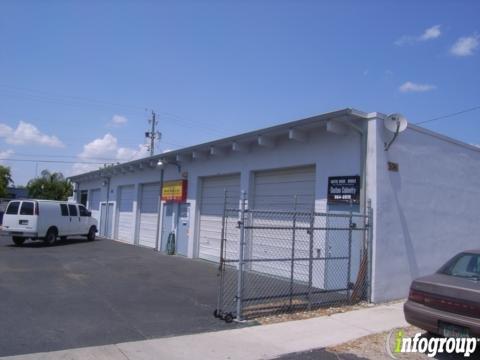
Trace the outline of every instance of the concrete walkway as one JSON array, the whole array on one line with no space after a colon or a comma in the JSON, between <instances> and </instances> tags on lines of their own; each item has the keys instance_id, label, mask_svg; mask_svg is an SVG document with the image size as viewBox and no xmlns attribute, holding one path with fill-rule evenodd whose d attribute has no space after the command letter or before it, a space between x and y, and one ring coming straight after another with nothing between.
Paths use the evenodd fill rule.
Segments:
<instances>
[{"instance_id":1,"label":"concrete walkway","mask_svg":"<svg viewBox=\"0 0 480 360\"><path fill-rule=\"evenodd\" d=\"M368 335L389 330L398 327L406 326L401 303L377 306L328 316L261 326L254 326L245 328L150 340L122 343L112 345L83 348L52 352L16 356L3 358L11 360L28 360L32 359L49 360L107 360L120 359L139 360L162 359L207 359L211 360L224 359L236 360L253 359L271 359L284 354L337 345L346 342Z\"/></svg>"}]
</instances>

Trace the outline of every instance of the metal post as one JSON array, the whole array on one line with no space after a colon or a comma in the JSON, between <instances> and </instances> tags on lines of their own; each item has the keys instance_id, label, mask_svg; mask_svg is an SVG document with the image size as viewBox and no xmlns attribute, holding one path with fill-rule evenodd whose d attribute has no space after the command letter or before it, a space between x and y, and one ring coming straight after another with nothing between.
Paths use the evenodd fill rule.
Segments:
<instances>
[{"instance_id":1,"label":"metal post","mask_svg":"<svg viewBox=\"0 0 480 360\"><path fill-rule=\"evenodd\" d=\"M291 261L291 265L290 286L290 294L289 305L291 309L293 302L293 293L294 273L295 251L296 232L297 202L297 197L295 194L294 199L294 212L293 216L292 233L292 242Z\"/></svg>"},{"instance_id":2,"label":"metal post","mask_svg":"<svg viewBox=\"0 0 480 360\"><path fill-rule=\"evenodd\" d=\"M351 279L351 267L352 245L352 241L353 221L353 215L352 210L350 210L349 216L349 220L348 241L348 254L347 285L347 302L350 302L351 296L351 289L350 285Z\"/></svg>"},{"instance_id":3,"label":"metal post","mask_svg":"<svg viewBox=\"0 0 480 360\"><path fill-rule=\"evenodd\" d=\"M224 197L224 202L222 220L221 239L220 256L219 269L218 267L219 284L217 302L217 314L219 315L223 310L224 288L225 265L226 243L225 245L226 239L226 223L227 201L227 191L225 188Z\"/></svg>"},{"instance_id":4,"label":"metal post","mask_svg":"<svg viewBox=\"0 0 480 360\"><path fill-rule=\"evenodd\" d=\"M311 310L311 302L312 304L311 297L312 288L313 276L313 242L314 232L313 228L314 228L315 213L315 209L313 207L312 211L310 223L309 236L309 271L308 292L308 310Z\"/></svg>"},{"instance_id":5,"label":"metal post","mask_svg":"<svg viewBox=\"0 0 480 360\"><path fill-rule=\"evenodd\" d=\"M239 258L238 262L237 283L237 312L236 316L238 321L242 321L242 308L243 286L244 256L245 226L244 222L245 220L245 212L246 192L242 190L241 197L241 201L239 225L240 232L239 247Z\"/></svg>"}]
</instances>

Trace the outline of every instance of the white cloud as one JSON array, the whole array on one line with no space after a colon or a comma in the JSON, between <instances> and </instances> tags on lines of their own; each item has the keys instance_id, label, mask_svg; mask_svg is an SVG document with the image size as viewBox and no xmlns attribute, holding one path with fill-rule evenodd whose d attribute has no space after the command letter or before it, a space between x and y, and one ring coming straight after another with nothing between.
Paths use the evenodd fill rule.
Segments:
<instances>
[{"instance_id":1,"label":"white cloud","mask_svg":"<svg viewBox=\"0 0 480 360\"><path fill-rule=\"evenodd\" d=\"M399 87L399 91L404 93L411 92L425 92L430 91L435 89L436 87L435 85L427 84L422 84L416 83L409 81L408 81L404 83Z\"/></svg>"},{"instance_id":2,"label":"white cloud","mask_svg":"<svg viewBox=\"0 0 480 360\"><path fill-rule=\"evenodd\" d=\"M136 148L119 147L117 138L108 132L103 138L98 138L83 146L83 151L78 156L79 163L74 164L72 169L75 174L86 172L98 169L102 165L96 164L87 164L83 162L100 162L104 161L106 163L131 161L137 159L148 156L149 154L146 145L140 145Z\"/></svg>"},{"instance_id":3,"label":"white cloud","mask_svg":"<svg viewBox=\"0 0 480 360\"><path fill-rule=\"evenodd\" d=\"M435 25L431 27L424 30L424 31L421 35L417 36L405 35L402 36L393 43L398 46L411 45L417 42L427 41L430 40L438 38L441 34L441 25Z\"/></svg>"},{"instance_id":4,"label":"white cloud","mask_svg":"<svg viewBox=\"0 0 480 360\"><path fill-rule=\"evenodd\" d=\"M16 129L14 129L7 125L0 122L0 137L5 138L5 141L10 144L17 145L33 144L46 146L53 147L64 147L64 145L56 136L52 135L47 135L43 133L33 124L22 121L20 121Z\"/></svg>"},{"instance_id":5,"label":"white cloud","mask_svg":"<svg viewBox=\"0 0 480 360\"><path fill-rule=\"evenodd\" d=\"M440 25L435 25L425 30L424 32L419 38L420 41L425 41L437 38L441 35Z\"/></svg>"},{"instance_id":6,"label":"white cloud","mask_svg":"<svg viewBox=\"0 0 480 360\"><path fill-rule=\"evenodd\" d=\"M480 35L476 33L470 36L461 37L454 43L450 50L451 53L456 56L467 56L472 55L475 50L480 44Z\"/></svg>"},{"instance_id":7,"label":"white cloud","mask_svg":"<svg viewBox=\"0 0 480 360\"><path fill-rule=\"evenodd\" d=\"M3 163L2 159L3 160L10 158L14 153L14 151L10 149L8 150L0 151L0 163Z\"/></svg>"},{"instance_id":8,"label":"white cloud","mask_svg":"<svg viewBox=\"0 0 480 360\"><path fill-rule=\"evenodd\" d=\"M108 124L109 126L118 127L125 125L128 121L128 119L124 116L116 114L114 114L110 122Z\"/></svg>"}]
</instances>

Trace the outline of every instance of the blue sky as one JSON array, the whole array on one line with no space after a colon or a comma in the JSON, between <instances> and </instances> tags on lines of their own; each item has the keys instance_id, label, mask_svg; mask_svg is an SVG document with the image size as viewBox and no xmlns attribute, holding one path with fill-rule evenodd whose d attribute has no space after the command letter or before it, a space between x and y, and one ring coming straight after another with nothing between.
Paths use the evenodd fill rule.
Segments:
<instances>
[{"instance_id":1,"label":"blue sky","mask_svg":"<svg viewBox=\"0 0 480 360\"><path fill-rule=\"evenodd\" d=\"M156 152L176 148L345 107L353 107L364 111L401 112L413 123L480 105L480 2L455 0L431 1L309 1L305 0L221 1L105 1L2 1L0 9L0 158L48 160L72 162L103 161L97 158L125 160L142 155L149 108L157 111L163 138ZM425 125L429 128L473 144L480 144L480 110ZM22 162L2 160L3 164L11 166L16 184L24 184L44 167L67 175L96 165Z\"/></svg>"}]
</instances>

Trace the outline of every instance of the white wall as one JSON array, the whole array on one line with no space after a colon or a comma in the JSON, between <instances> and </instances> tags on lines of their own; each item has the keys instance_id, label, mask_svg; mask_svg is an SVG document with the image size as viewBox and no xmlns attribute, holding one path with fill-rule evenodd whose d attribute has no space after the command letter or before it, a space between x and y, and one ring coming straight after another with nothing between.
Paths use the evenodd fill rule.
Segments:
<instances>
[{"instance_id":1,"label":"white wall","mask_svg":"<svg viewBox=\"0 0 480 360\"><path fill-rule=\"evenodd\" d=\"M377 188L369 190L375 208L374 261L373 300L377 302L407 297L411 279L434 272L447 260L460 251L479 247L480 221L480 149L464 145L415 126L411 126L399 136L388 152L383 151L383 142L391 137L392 133L386 134L382 122L378 121L371 121L370 128L378 134L377 139L372 138L369 144L371 153L376 148L377 158L370 158L369 175L376 177ZM387 170L387 161L398 162L400 172L391 172Z\"/></svg>"},{"instance_id":2,"label":"white wall","mask_svg":"<svg viewBox=\"0 0 480 360\"><path fill-rule=\"evenodd\" d=\"M198 251L196 241L198 230L196 226L198 211L196 205L200 188L200 178L206 176L241 173L241 188L250 194L253 172L261 170L308 165L315 165L316 171L315 202L317 211L324 211L327 207L327 180L329 176L350 175L359 175L361 170L361 139L359 133L351 130L346 135L338 135L318 129L309 132L307 140L303 142L288 140L286 135L276 139L276 143L274 148L261 147L255 144L251 145L248 152L243 153L228 151L224 155L212 156L204 160L193 160L182 163L182 172L188 171L188 200L190 204L190 231L188 257L196 257ZM118 187L124 185L139 184L160 181L160 168L140 170L115 175L111 178L109 200L116 202ZM85 189L102 188L102 201L106 200L107 191L105 186L101 186L102 180L81 181L78 189ZM181 175L174 165L166 166L165 181L179 179ZM138 197L135 201L134 208L138 208L137 203Z\"/></svg>"}]
</instances>

